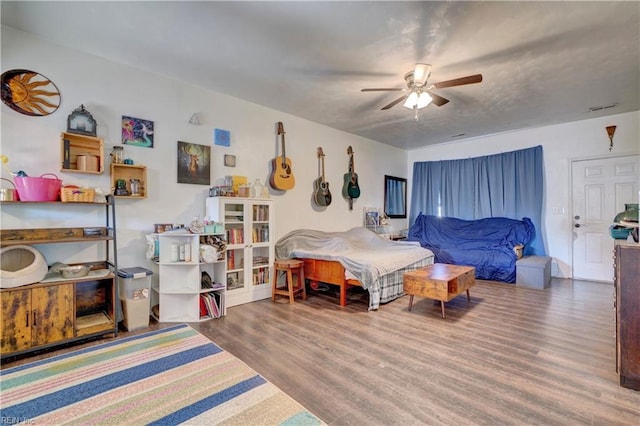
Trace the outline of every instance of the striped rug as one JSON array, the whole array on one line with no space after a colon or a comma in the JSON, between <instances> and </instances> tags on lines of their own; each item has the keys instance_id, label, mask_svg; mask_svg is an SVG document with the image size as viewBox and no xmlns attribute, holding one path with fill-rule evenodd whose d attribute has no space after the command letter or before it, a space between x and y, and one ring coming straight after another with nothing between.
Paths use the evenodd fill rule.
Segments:
<instances>
[{"instance_id":1,"label":"striped rug","mask_svg":"<svg viewBox=\"0 0 640 426\"><path fill-rule=\"evenodd\" d=\"M4 370L0 378L0 419L11 424L89 424L138 425L145 424L168 425L180 424L265 425L319 425L324 424L298 403L241 361L219 347L187 325L177 325L169 328L121 339Z\"/></svg>"}]
</instances>

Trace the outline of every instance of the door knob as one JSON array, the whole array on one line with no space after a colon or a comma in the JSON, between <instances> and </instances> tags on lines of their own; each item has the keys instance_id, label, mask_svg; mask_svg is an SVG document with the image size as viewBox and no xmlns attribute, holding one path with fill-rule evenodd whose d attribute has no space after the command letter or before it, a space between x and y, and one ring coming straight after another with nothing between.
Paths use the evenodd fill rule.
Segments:
<instances>
[{"instance_id":1,"label":"door knob","mask_svg":"<svg viewBox=\"0 0 640 426\"><path fill-rule=\"evenodd\" d=\"M578 223L577 222L574 226L574 227L579 228L581 225Z\"/></svg>"}]
</instances>

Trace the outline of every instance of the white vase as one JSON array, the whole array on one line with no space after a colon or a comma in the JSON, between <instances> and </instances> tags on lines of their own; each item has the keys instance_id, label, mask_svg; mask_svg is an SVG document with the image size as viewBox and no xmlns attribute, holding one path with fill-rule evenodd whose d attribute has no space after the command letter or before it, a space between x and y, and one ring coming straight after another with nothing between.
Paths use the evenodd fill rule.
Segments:
<instances>
[{"instance_id":1,"label":"white vase","mask_svg":"<svg viewBox=\"0 0 640 426\"><path fill-rule=\"evenodd\" d=\"M252 197L255 198L259 198L263 196L264 188L264 187L261 183L260 179L259 178L255 180L255 181L252 188Z\"/></svg>"}]
</instances>

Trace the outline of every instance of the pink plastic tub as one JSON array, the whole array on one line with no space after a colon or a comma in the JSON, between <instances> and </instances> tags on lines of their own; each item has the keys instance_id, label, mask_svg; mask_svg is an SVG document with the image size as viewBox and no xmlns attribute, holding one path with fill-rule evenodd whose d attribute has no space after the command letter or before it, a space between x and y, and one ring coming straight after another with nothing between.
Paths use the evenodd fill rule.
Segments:
<instances>
[{"instance_id":1,"label":"pink plastic tub","mask_svg":"<svg viewBox=\"0 0 640 426\"><path fill-rule=\"evenodd\" d=\"M39 177L14 177L14 183L21 201L58 201L60 197L60 190L62 185L62 181L55 174L50 173L44 174ZM49 175L54 177L52 178L44 177Z\"/></svg>"}]
</instances>

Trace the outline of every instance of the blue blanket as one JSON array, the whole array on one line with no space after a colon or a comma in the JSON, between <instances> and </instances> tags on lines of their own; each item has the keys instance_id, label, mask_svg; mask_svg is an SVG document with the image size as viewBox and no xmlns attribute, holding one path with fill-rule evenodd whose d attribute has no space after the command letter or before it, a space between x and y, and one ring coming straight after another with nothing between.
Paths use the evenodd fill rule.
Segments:
<instances>
[{"instance_id":1,"label":"blue blanket","mask_svg":"<svg viewBox=\"0 0 640 426\"><path fill-rule=\"evenodd\" d=\"M408 232L408 240L420 242L421 246L429 249L435 254L435 262L442 263L472 266L476 268L476 278L514 283L516 276L515 265L517 258L514 250L514 246L521 244L526 246L533 238L535 234L535 228L529 217L519 220L497 217L474 220L465 220L448 217L429 216L420 214Z\"/></svg>"}]
</instances>

